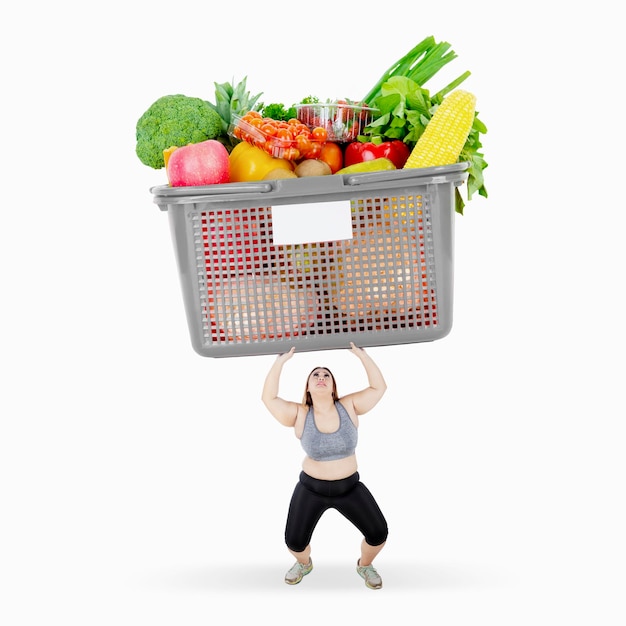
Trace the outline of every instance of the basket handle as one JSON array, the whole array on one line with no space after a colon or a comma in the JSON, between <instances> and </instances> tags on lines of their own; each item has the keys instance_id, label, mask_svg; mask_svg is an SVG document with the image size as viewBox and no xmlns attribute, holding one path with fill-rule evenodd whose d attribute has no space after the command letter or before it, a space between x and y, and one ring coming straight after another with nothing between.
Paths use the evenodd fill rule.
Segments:
<instances>
[{"instance_id":1,"label":"basket handle","mask_svg":"<svg viewBox=\"0 0 626 626\"><path fill-rule=\"evenodd\" d=\"M268 182L246 182L244 183L229 183L227 188L215 188L215 191L211 195L216 192L218 194L228 194L230 195L234 193L266 193L273 190L272 184Z\"/></svg>"},{"instance_id":2,"label":"basket handle","mask_svg":"<svg viewBox=\"0 0 626 626\"><path fill-rule=\"evenodd\" d=\"M239 193L248 194L267 193L273 190L272 184L268 182L259 182L257 183L249 182L243 183L230 183L227 185L216 185L212 187L206 187L207 193L197 197L207 199L207 196L230 195ZM197 195L197 187L195 191ZM186 200L190 200L188 196Z\"/></svg>"},{"instance_id":3,"label":"basket handle","mask_svg":"<svg viewBox=\"0 0 626 626\"><path fill-rule=\"evenodd\" d=\"M259 182L257 183L248 182L244 183L230 183L226 185L205 186L201 188L208 193L202 194L198 193L199 187L179 187L171 188L167 186L155 187L151 189L155 195L154 202L159 205L191 203L198 203L210 201L219 196L231 196L235 194L242 194L242 196L273 192L273 185L269 182Z\"/></svg>"},{"instance_id":4,"label":"basket handle","mask_svg":"<svg viewBox=\"0 0 626 626\"><path fill-rule=\"evenodd\" d=\"M421 184L446 182L446 175L449 175L451 169L463 172L471 165L467 162L461 162L450 166L437 166L426 168L413 168L389 170L383 170L371 172L362 172L357 174L343 175L345 186L355 186L366 184L381 182L396 182L404 179L409 180L419 178L420 185Z\"/></svg>"}]
</instances>

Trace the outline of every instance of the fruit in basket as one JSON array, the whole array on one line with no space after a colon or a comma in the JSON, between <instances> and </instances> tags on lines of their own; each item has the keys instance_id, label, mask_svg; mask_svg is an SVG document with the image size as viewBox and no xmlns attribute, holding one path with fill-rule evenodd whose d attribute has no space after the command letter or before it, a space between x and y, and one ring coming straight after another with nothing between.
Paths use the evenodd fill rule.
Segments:
<instances>
[{"instance_id":1,"label":"fruit in basket","mask_svg":"<svg viewBox=\"0 0 626 626\"><path fill-rule=\"evenodd\" d=\"M209 105L218 113L222 121L222 130L220 135L217 139L225 145L230 152L236 144L229 132L230 127L233 117L243 114L258 107L258 101L262 94L260 93L253 95L247 90L247 77L244 77L241 81L237 82L214 83L215 89L215 104L209 101Z\"/></svg>"},{"instance_id":2,"label":"fruit in basket","mask_svg":"<svg viewBox=\"0 0 626 626\"><path fill-rule=\"evenodd\" d=\"M411 151L407 144L401 140L392 140L388 141L383 141L379 143L354 141L346 146L344 161L346 167L354 164L377 159L382 157L387 158L392 161L397 169L402 168L409 157Z\"/></svg>"},{"instance_id":3,"label":"fruit in basket","mask_svg":"<svg viewBox=\"0 0 626 626\"><path fill-rule=\"evenodd\" d=\"M276 168L267 173L263 178L263 180L273 180L293 178L298 178L295 172L291 170L283 168Z\"/></svg>"},{"instance_id":4,"label":"fruit in basket","mask_svg":"<svg viewBox=\"0 0 626 626\"><path fill-rule=\"evenodd\" d=\"M335 173L340 174L349 174L380 171L387 170L393 170L397 169L393 162L389 159L385 157L381 157L377 159L359 162L343 168Z\"/></svg>"},{"instance_id":5,"label":"fruit in basket","mask_svg":"<svg viewBox=\"0 0 626 626\"><path fill-rule=\"evenodd\" d=\"M375 230L363 227L358 230L353 240L345 243L343 249L336 253L337 275L338 279L330 294L333 305L342 317L359 322L370 320L379 327L384 318L410 315L423 308L434 312L433 294L429 293L428 288L413 279L420 275L418 246L415 240L403 242L395 236L384 234L383 226L379 222Z\"/></svg>"},{"instance_id":6,"label":"fruit in basket","mask_svg":"<svg viewBox=\"0 0 626 626\"><path fill-rule=\"evenodd\" d=\"M292 163L285 159L273 157L262 149L251 144L245 141L240 141L231 152L229 157L230 165L230 182L244 182L257 181L265 179L269 172L278 169L293 171L294 167Z\"/></svg>"},{"instance_id":7,"label":"fruit in basket","mask_svg":"<svg viewBox=\"0 0 626 626\"><path fill-rule=\"evenodd\" d=\"M443 166L457 163L470 132L474 121L476 98L472 93L457 89L449 94L437 108L411 153L404 167L409 168L416 168L434 166Z\"/></svg>"},{"instance_id":8,"label":"fruit in basket","mask_svg":"<svg viewBox=\"0 0 626 626\"><path fill-rule=\"evenodd\" d=\"M254 274L239 276L218 277L207 287L207 306L213 340L245 342L281 338L297 337L310 331L316 322L319 309L319 302L314 292L298 284L292 284L277 277L271 277Z\"/></svg>"},{"instance_id":9,"label":"fruit in basket","mask_svg":"<svg viewBox=\"0 0 626 626\"><path fill-rule=\"evenodd\" d=\"M306 177L332 175L332 171L329 165L325 161L318 159L306 159L299 162L296 166L294 172L298 177Z\"/></svg>"},{"instance_id":10,"label":"fruit in basket","mask_svg":"<svg viewBox=\"0 0 626 626\"><path fill-rule=\"evenodd\" d=\"M217 184L229 182L230 176L229 155L227 150L223 144L216 140L207 140L182 146L173 151L169 158L166 171L170 185L174 187L181 186L196 186Z\"/></svg>"},{"instance_id":11,"label":"fruit in basket","mask_svg":"<svg viewBox=\"0 0 626 626\"><path fill-rule=\"evenodd\" d=\"M329 166L333 175L344 166L344 156L342 148L336 142L327 142L322 148L319 159L327 163Z\"/></svg>"},{"instance_id":12,"label":"fruit in basket","mask_svg":"<svg viewBox=\"0 0 626 626\"><path fill-rule=\"evenodd\" d=\"M181 146L217 138L222 130L222 118L204 99L179 94L165 95L153 102L136 122L136 154L142 163L157 170L165 167L163 151L173 146Z\"/></svg>"}]
</instances>

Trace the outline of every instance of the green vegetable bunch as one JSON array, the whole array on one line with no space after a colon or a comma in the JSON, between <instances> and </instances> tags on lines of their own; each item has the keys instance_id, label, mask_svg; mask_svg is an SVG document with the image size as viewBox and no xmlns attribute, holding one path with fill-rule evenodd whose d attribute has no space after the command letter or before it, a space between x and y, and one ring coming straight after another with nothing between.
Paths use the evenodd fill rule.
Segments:
<instances>
[{"instance_id":1,"label":"green vegetable bunch","mask_svg":"<svg viewBox=\"0 0 626 626\"><path fill-rule=\"evenodd\" d=\"M458 57L447 42L437 42L431 36L424 39L386 71L362 100L379 111L376 117L363 131L358 140L376 143L397 139L402 140L412 148L419 139L432 116L447 94L455 89L471 75L468 70L433 95L423 85L434 77L440 69ZM468 162L467 199L470 200L475 192L484 197L488 196L484 181L484 170L487 166L482 150L481 136L488 131L476 112L470 133L460 156L460 160ZM462 214L465 206L458 187L455 191L456 211Z\"/></svg>"},{"instance_id":2,"label":"green vegetable bunch","mask_svg":"<svg viewBox=\"0 0 626 626\"><path fill-rule=\"evenodd\" d=\"M297 110L294 105L287 108L283 103L270 103L272 104L262 105L261 112L262 116L281 121L289 121L290 119L297 118Z\"/></svg>"},{"instance_id":3,"label":"green vegetable bunch","mask_svg":"<svg viewBox=\"0 0 626 626\"><path fill-rule=\"evenodd\" d=\"M218 138L222 132L222 119L208 102L200 98L177 94L163 96L157 100L145 111L136 123L136 153L143 164L158 170L165 166L163 151L173 146L181 147L188 144Z\"/></svg>"}]
</instances>

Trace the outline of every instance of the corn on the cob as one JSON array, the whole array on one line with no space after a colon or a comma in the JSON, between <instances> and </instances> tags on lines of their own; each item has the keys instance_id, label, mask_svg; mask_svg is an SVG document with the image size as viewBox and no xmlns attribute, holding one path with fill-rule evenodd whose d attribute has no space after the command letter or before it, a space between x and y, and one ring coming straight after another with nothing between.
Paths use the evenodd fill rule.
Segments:
<instances>
[{"instance_id":1,"label":"corn on the cob","mask_svg":"<svg viewBox=\"0 0 626 626\"><path fill-rule=\"evenodd\" d=\"M426 126L423 133L417 142L404 166L406 168L416 168L449 165L457 162L470 132L474 120L476 97L469 92L457 89L449 94L441 103Z\"/></svg>"}]
</instances>

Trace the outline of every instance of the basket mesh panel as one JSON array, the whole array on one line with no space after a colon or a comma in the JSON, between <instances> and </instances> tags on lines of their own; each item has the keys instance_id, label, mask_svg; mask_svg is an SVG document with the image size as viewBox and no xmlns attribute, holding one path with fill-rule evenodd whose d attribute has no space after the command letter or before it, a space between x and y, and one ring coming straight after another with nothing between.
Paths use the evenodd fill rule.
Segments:
<instances>
[{"instance_id":1,"label":"basket mesh panel","mask_svg":"<svg viewBox=\"0 0 626 626\"><path fill-rule=\"evenodd\" d=\"M437 325L437 309L433 241L428 195L407 195L395 197L358 199L351 201L353 239L278 246L272 245L271 207L209 210L192 215L204 341L211 344L263 342L295 337L302 341L324 334L348 332L392 332L397 329L433 327Z\"/></svg>"}]
</instances>

